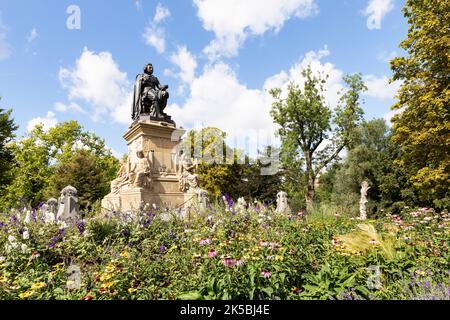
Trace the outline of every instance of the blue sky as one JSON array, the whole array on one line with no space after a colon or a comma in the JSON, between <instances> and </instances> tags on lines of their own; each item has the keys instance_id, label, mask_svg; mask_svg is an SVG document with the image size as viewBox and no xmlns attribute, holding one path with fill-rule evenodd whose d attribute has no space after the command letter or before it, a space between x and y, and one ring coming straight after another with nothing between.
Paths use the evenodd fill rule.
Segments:
<instances>
[{"instance_id":1,"label":"blue sky","mask_svg":"<svg viewBox=\"0 0 450 320\"><path fill-rule=\"evenodd\" d=\"M388 59L403 54L397 45L406 36L407 24L401 10L404 0L202 0L182 1L124 0L118 1L96 0L47 1L1 0L0 7L0 104L3 108L12 108L15 121L19 125L18 136L24 135L33 124L41 122L48 126L71 119L79 121L85 129L96 132L118 154L126 153L126 144L122 137L129 124L130 96L134 79L145 63L151 62L161 82L170 86L170 97L167 111L179 125L188 128L212 125L222 129L235 139L273 134L274 128L269 115L271 99L266 91L273 86L285 87L291 79L301 84L300 70L309 64L317 71L329 73L327 100L332 107L336 103L338 90L342 88L342 75L361 71L370 90L364 96L365 118L384 117L388 119L398 83L388 84L387 80L391 75ZM72 4L80 11L80 29L68 29L67 22L75 11L66 12Z\"/></svg>"}]
</instances>

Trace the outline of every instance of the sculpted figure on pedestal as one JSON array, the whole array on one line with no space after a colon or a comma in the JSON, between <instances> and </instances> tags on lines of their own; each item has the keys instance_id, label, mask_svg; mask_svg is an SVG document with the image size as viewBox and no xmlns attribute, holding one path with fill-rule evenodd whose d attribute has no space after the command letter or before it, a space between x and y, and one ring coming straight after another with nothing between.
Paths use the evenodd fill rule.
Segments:
<instances>
[{"instance_id":1,"label":"sculpted figure on pedestal","mask_svg":"<svg viewBox=\"0 0 450 320\"><path fill-rule=\"evenodd\" d=\"M166 85L161 85L158 78L153 75L153 64L148 64L144 66L144 73L137 75L134 88L134 92L132 108L132 120L138 120L141 115L149 115L151 120L165 121L171 123L173 123L170 116L165 113L164 110L167 105L167 101L169 97L169 93L167 92L168 86Z\"/></svg>"},{"instance_id":2,"label":"sculpted figure on pedestal","mask_svg":"<svg viewBox=\"0 0 450 320\"><path fill-rule=\"evenodd\" d=\"M133 163L132 162L129 175L130 183L131 185L138 188L146 188L151 189L151 164L148 158L144 154L143 150L139 150L136 154L138 159Z\"/></svg>"},{"instance_id":3,"label":"sculpted figure on pedestal","mask_svg":"<svg viewBox=\"0 0 450 320\"><path fill-rule=\"evenodd\" d=\"M197 163L193 163L191 159L189 158L183 153L181 156L180 165L181 163L179 177L180 175L180 191L186 192L189 191L193 191L199 187L199 180L198 176L195 172L197 168L198 164Z\"/></svg>"},{"instance_id":4,"label":"sculpted figure on pedestal","mask_svg":"<svg viewBox=\"0 0 450 320\"><path fill-rule=\"evenodd\" d=\"M119 193L122 187L128 185L128 181L129 177L128 170L127 171L128 162L124 162L122 159L120 162L120 168L116 179L114 179L111 183L111 192L115 194Z\"/></svg>"}]
</instances>

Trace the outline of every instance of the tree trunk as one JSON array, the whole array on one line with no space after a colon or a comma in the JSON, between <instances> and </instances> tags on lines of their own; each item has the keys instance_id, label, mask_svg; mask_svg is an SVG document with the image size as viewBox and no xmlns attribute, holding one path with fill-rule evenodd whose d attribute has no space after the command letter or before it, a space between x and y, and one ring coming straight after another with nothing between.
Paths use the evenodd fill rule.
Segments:
<instances>
[{"instance_id":1,"label":"tree trunk","mask_svg":"<svg viewBox=\"0 0 450 320\"><path fill-rule=\"evenodd\" d=\"M315 178L313 170L312 161L312 157L309 151L308 151L306 152L305 153L306 167L307 183L306 204L306 210L307 212L311 212L313 205L315 190Z\"/></svg>"},{"instance_id":2,"label":"tree trunk","mask_svg":"<svg viewBox=\"0 0 450 320\"><path fill-rule=\"evenodd\" d=\"M313 204L315 192L315 179L313 175L311 174L308 175L308 180L306 198L306 208L307 212L311 212L311 211L313 208Z\"/></svg>"}]
</instances>

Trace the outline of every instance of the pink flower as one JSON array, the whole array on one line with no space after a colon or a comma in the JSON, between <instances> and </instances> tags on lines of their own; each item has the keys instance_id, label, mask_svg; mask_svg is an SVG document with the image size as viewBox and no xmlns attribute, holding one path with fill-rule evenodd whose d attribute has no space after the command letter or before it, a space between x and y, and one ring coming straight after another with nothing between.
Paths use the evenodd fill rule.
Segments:
<instances>
[{"instance_id":1,"label":"pink flower","mask_svg":"<svg viewBox=\"0 0 450 320\"><path fill-rule=\"evenodd\" d=\"M32 259L36 259L40 257L40 254L37 252L33 252L35 253L32 253L31 257Z\"/></svg>"},{"instance_id":2,"label":"pink flower","mask_svg":"<svg viewBox=\"0 0 450 320\"><path fill-rule=\"evenodd\" d=\"M216 251L213 249L211 249L208 253L208 257L211 258L213 258L217 256L218 255L217 251Z\"/></svg>"},{"instance_id":3,"label":"pink flower","mask_svg":"<svg viewBox=\"0 0 450 320\"><path fill-rule=\"evenodd\" d=\"M236 266L242 266L244 263L245 262L241 259L240 259L236 261Z\"/></svg>"},{"instance_id":4,"label":"pink flower","mask_svg":"<svg viewBox=\"0 0 450 320\"><path fill-rule=\"evenodd\" d=\"M269 246L270 243L266 241L262 241L258 244L261 246Z\"/></svg>"},{"instance_id":5,"label":"pink flower","mask_svg":"<svg viewBox=\"0 0 450 320\"><path fill-rule=\"evenodd\" d=\"M304 212L302 211L300 211L296 214L299 216L303 216L304 214Z\"/></svg>"},{"instance_id":6,"label":"pink flower","mask_svg":"<svg viewBox=\"0 0 450 320\"><path fill-rule=\"evenodd\" d=\"M232 259L228 257L226 257L225 259L224 257L223 264L227 267L232 267L236 265L236 260Z\"/></svg>"},{"instance_id":7,"label":"pink flower","mask_svg":"<svg viewBox=\"0 0 450 320\"><path fill-rule=\"evenodd\" d=\"M263 271L262 273L261 271L261 276L265 278L269 278L271 275L271 273L269 272Z\"/></svg>"},{"instance_id":8,"label":"pink flower","mask_svg":"<svg viewBox=\"0 0 450 320\"><path fill-rule=\"evenodd\" d=\"M211 240L209 239L203 239L199 241L199 244L202 245L210 244L211 242Z\"/></svg>"}]
</instances>

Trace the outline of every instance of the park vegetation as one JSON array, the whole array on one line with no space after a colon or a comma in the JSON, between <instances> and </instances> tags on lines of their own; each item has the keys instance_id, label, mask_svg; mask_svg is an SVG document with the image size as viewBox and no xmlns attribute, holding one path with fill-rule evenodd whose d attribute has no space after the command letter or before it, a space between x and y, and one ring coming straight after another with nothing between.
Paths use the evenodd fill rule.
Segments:
<instances>
[{"instance_id":1,"label":"park vegetation","mask_svg":"<svg viewBox=\"0 0 450 320\"><path fill-rule=\"evenodd\" d=\"M449 153L450 131L449 111L450 101L450 5L448 1L407 0L403 10L409 24L407 37L400 45L406 56L392 59L393 80L401 80L401 85L393 109L398 111L390 125L382 119L364 119L361 96L366 87L360 74L346 75L338 106L332 110L324 100L326 74L316 74L308 67L299 76L305 80L302 86L291 84L285 92L277 88L270 90L274 100L271 113L282 145L279 150L269 146L259 151L265 154L280 152L280 170L271 175L260 175L265 164L225 144L227 134L216 127L188 131L183 145L198 160L198 172L201 186L209 192L211 206L194 208L187 218L182 219L178 210L154 207L136 212L115 212L101 214L100 201L110 190L110 181L115 178L120 164L99 136L84 130L75 120L61 123L46 131L39 125L22 137L15 137L16 126L9 110L0 108L0 298L5 299L450 299L450 236ZM82 212L80 221L73 227L43 223L42 203L50 198L58 198L60 190L69 184L77 188ZM360 188L363 181L368 181L368 220L359 219ZM290 213L276 213L276 195L280 190L288 193ZM66 270L70 267L80 271L81 277L68 279ZM27 212L32 213L31 218L23 219Z\"/></svg>"}]
</instances>

